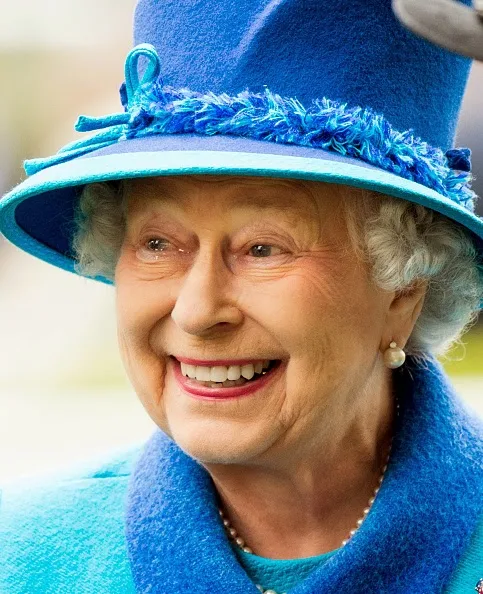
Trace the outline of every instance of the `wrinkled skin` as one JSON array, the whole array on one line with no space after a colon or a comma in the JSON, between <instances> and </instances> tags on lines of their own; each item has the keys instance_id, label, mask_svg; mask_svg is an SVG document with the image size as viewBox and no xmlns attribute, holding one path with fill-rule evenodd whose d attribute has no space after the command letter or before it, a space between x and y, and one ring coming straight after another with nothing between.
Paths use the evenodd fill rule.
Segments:
<instances>
[{"instance_id":1,"label":"wrinkled skin","mask_svg":"<svg viewBox=\"0 0 483 594\"><path fill-rule=\"evenodd\" d=\"M232 520L258 554L281 558L318 554L336 548L354 526L375 487L390 443L393 408L391 373L383 364L382 354L392 340L404 347L421 308L424 293L421 288L398 295L380 290L372 282L368 265L359 260L351 244L341 204L341 192L357 193L350 189L321 183L263 178L160 177L132 181L129 186L126 233L115 275L120 351L131 382L150 417L190 455L200 461L210 473ZM171 354L199 359L281 359L285 366L275 381L250 396L222 401L200 400L183 391L174 377Z\"/></svg>"}]
</instances>

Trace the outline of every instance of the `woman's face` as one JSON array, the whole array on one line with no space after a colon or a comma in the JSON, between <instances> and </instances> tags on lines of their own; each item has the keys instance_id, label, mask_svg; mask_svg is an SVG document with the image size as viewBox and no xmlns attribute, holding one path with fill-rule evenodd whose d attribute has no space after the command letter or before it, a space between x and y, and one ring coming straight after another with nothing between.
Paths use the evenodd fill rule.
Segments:
<instances>
[{"instance_id":1,"label":"woman's face","mask_svg":"<svg viewBox=\"0 0 483 594\"><path fill-rule=\"evenodd\" d=\"M213 177L144 178L132 181L128 191L126 233L115 275L119 336L122 357L133 386L152 419L190 455L206 463L248 463L301 450L324 433L336 431L337 422L355 408L358 396L369 389L375 390L384 373L380 355L381 341L386 338L391 296L373 286L366 266L358 260L349 241L339 192L352 190L327 184L257 178ZM201 361L230 361L234 368L237 362L276 360L282 362L245 394L226 397L219 388L216 396L193 394L179 381L179 357Z\"/></svg>"}]
</instances>

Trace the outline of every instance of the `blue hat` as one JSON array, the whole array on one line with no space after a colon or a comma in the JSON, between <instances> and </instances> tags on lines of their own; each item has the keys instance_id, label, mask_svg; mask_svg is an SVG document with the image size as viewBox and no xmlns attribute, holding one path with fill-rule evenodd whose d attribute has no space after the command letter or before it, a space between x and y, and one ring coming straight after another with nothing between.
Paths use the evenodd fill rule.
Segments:
<instances>
[{"instance_id":1,"label":"blue hat","mask_svg":"<svg viewBox=\"0 0 483 594\"><path fill-rule=\"evenodd\" d=\"M122 112L100 118L79 117L76 130L96 133L63 148L53 157L28 161L25 168L30 177L0 201L0 230L16 245L50 263L74 271L74 259L71 247L75 206L82 186L89 182L147 176L201 174L265 176L324 181L374 190L432 208L469 229L483 258L483 220L475 215L469 150L453 148L455 128L471 61L421 40L403 27L392 13L390 0L239 0L233 3L216 0L139 0L136 10L134 28L135 46L126 59L126 79L121 88Z\"/></svg>"}]
</instances>

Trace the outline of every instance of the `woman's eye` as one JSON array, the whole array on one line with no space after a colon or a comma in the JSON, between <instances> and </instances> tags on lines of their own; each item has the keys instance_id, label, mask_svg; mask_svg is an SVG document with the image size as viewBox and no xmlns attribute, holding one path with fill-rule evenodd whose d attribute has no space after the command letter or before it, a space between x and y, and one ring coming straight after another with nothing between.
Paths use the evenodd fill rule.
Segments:
<instances>
[{"instance_id":1,"label":"woman's eye","mask_svg":"<svg viewBox=\"0 0 483 594\"><path fill-rule=\"evenodd\" d=\"M161 258L163 253L169 250L170 242L162 237L151 237L144 241L137 251L138 258L143 261L155 261ZM283 249L270 244L253 244L248 251L251 256L258 259L266 259L275 256L280 255L284 253ZM186 250L178 249L179 252L183 252Z\"/></svg>"},{"instance_id":2,"label":"woman's eye","mask_svg":"<svg viewBox=\"0 0 483 594\"><path fill-rule=\"evenodd\" d=\"M169 242L165 239L157 237L153 237L143 241L140 247L136 250L136 254L139 260L143 262L153 262L158 260L162 258L162 254L166 251Z\"/></svg>"},{"instance_id":3,"label":"woman's eye","mask_svg":"<svg viewBox=\"0 0 483 594\"><path fill-rule=\"evenodd\" d=\"M252 246L249 250L254 257L258 258L262 258L276 255L280 254L273 253L275 249L281 252L281 248L267 244L257 244Z\"/></svg>"},{"instance_id":4,"label":"woman's eye","mask_svg":"<svg viewBox=\"0 0 483 594\"><path fill-rule=\"evenodd\" d=\"M151 238L145 243L146 247L149 251L156 252L160 252L164 250L166 242L166 240L159 238Z\"/></svg>"}]
</instances>

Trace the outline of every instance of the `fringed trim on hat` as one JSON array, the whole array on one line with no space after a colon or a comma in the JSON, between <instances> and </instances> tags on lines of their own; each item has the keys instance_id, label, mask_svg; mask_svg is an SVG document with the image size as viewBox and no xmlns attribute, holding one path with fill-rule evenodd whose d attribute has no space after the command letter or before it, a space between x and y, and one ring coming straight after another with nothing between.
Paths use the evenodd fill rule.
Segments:
<instances>
[{"instance_id":1,"label":"fringed trim on hat","mask_svg":"<svg viewBox=\"0 0 483 594\"><path fill-rule=\"evenodd\" d=\"M228 135L284 144L289 144L325 150L360 160L432 189L471 211L474 207L475 194L470 187L472 178L469 149L453 149L445 153L418 138L411 130L402 132L394 129L384 117L367 108L353 107L324 98L315 101L307 109L295 98L284 98L267 89L262 93L242 92L235 96L226 94L200 93L185 89L176 89L163 85L160 79L136 84L136 89L121 87L121 95L126 112L99 118L80 117L75 128L79 131L105 130L93 137L66 145L55 157L26 161L25 168L29 175L52 165L60 163L119 141L153 135L170 134Z\"/></svg>"}]
</instances>

